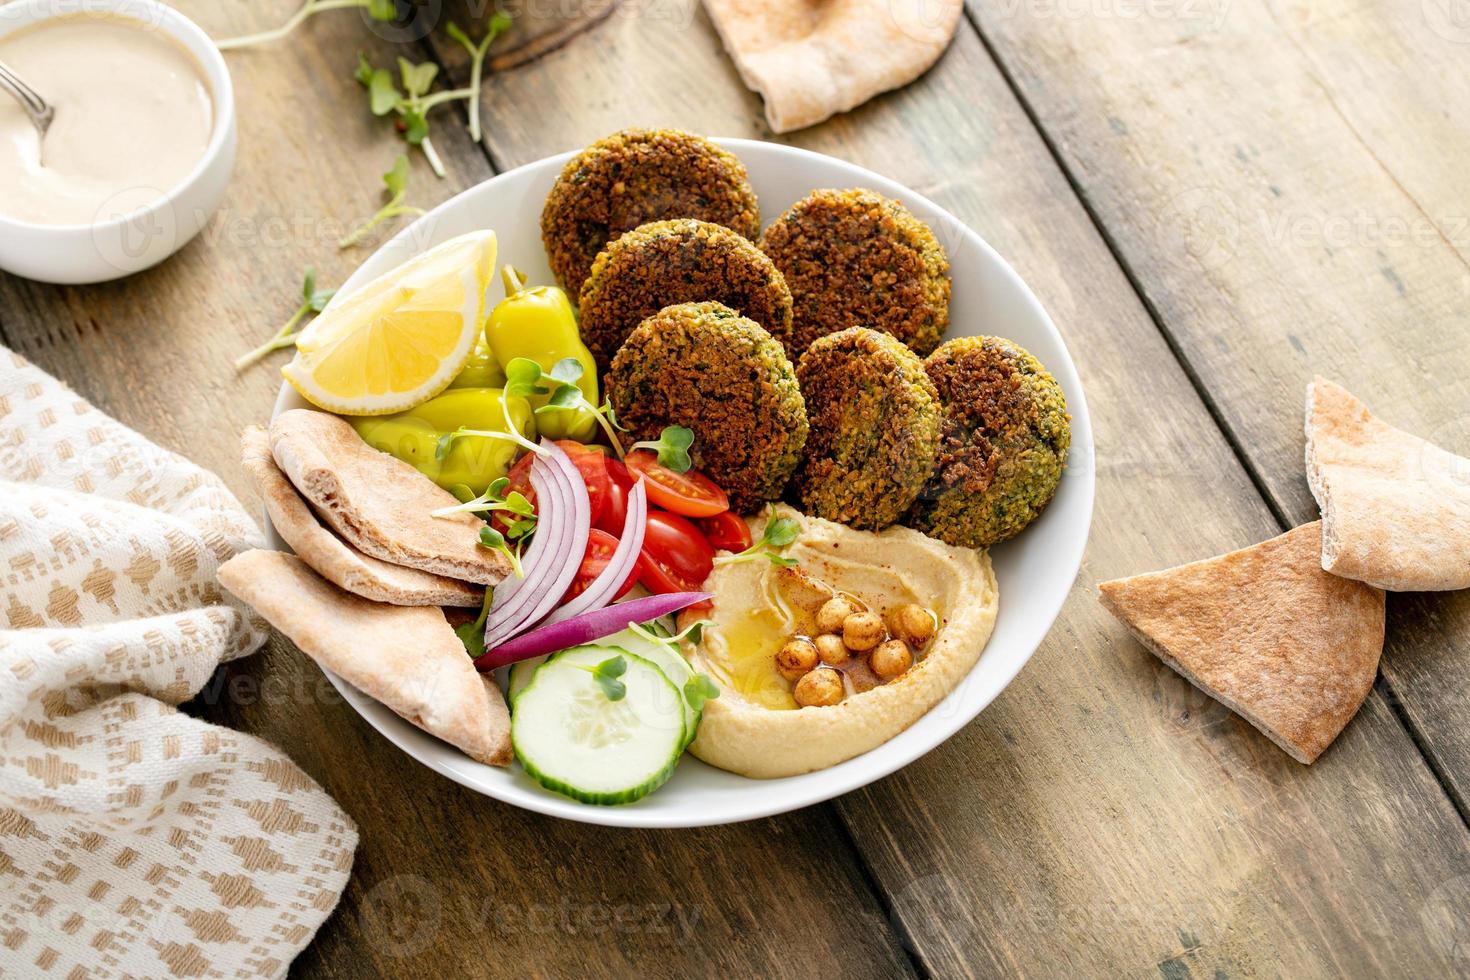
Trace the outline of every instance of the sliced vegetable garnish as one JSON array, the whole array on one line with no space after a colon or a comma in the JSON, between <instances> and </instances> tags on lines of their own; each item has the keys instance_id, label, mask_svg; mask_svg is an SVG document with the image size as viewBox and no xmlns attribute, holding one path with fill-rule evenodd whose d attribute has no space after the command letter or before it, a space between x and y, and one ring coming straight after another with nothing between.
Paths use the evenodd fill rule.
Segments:
<instances>
[{"instance_id":1,"label":"sliced vegetable garnish","mask_svg":"<svg viewBox=\"0 0 1470 980\"><path fill-rule=\"evenodd\" d=\"M688 592L698 589L708 577L713 567L714 551L696 527L687 518L661 511L650 511L647 520L647 529L642 552L640 582L652 593Z\"/></svg>"},{"instance_id":2,"label":"sliced vegetable garnish","mask_svg":"<svg viewBox=\"0 0 1470 980\"><path fill-rule=\"evenodd\" d=\"M714 560L715 565L728 565L763 559L769 560L773 564L783 567L788 567L797 564L796 560L778 554L769 548L783 548L794 542L801 529L800 522L793 518L784 516L772 516L768 520L760 540L749 548L737 554L717 556Z\"/></svg>"},{"instance_id":3,"label":"sliced vegetable garnish","mask_svg":"<svg viewBox=\"0 0 1470 980\"><path fill-rule=\"evenodd\" d=\"M644 481L640 480L635 486L630 497L627 515L618 545L601 574L582 592L550 615L547 625L570 619L583 613L606 606L614 599L636 569L646 531L647 503L644 488Z\"/></svg>"},{"instance_id":4,"label":"sliced vegetable garnish","mask_svg":"<svg viewBox=\"0 0 1470 980\"><path fill-rule=\"evenodd\" d=\"M490 646L486 653L475 660L476 669L484 672L522 660L591 642L624 630L632 623L645 623L713 598L713 593L689 592L645 597L607 606L564 621L540 627L501 644Z\"/></svg>"},{"instance_id":5,"label":"sliced vegetable garnish","mask_svg":"<svg viewBox=\"0 0 1470 980\"><path fill-rule=\"evenodd\" d=\"M631 473L644 476L649 484L648 492L651 502L673 513L688 517L708 517L728 510L729 502L726 493L703 474L696 471L678 472L663 465L653 451L648 449L638 449L626 455L625 462Z\"/></svg>"},{"instance_id":6,"label":"sliced vegetable garnish","mask_svg":"<svg viewBox=\"0 0 1470 980\"><path fill-rule=\"evenodd\" d=\"M704 535L712 547L717 550L738 553L750 548L754 541L746 521L731 511L727 511L712 517L695 519L694 523Z\"/></svg>"},{"instance_id":7,"label":"sliced vegetable garnish","mask_svg":"<svg viewBox=\"0 0 1470 980\"><path fill-rule=\"evenodd\" d=\"M547 615L565 593L578 569L590 531L590 508L586 490L573 463L562 449L549 441L543 441L538 450L541 454L532 465L531 480L539 502L538 528L528 552L524 578L506 580L496 587L493 605L486 624L485 646L493 647L535 624Z\"/></svg>"}]
</instances>

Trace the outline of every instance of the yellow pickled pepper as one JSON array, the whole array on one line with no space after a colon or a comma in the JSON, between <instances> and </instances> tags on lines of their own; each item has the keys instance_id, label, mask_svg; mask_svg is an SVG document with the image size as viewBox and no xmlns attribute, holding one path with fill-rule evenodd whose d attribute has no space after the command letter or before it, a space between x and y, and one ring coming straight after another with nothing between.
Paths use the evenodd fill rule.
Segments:
<instances>
[{"instance_id":1,"label":"yellow pickled pepper","mask_svg":"<svg viewBox=\"0 0 1470 980\"><path fill-rule=\"evenodd\" d=\"M503 368L489 347L482 330L472 350L470 358L460 372L448 385L448 389L469 388L502 388L505 384L506 378Z\"/></svg>"},{"instance_id":2,"label":"yellow pickled pepper","mask_svg":"<svg viewBox=\"0 0 1470 980\"><path fill-rule=\"evenodd\" d=\"M455 492L456 486L468 488L470 497L482 494L492 481L506 475L519 449L512 441L469 435L454 440L443 460L435 458L440 437L463 428L500 432L507 431L501 388L452 388L414 408L394 415L354 417L347 419L366 443L410 464L447 491ZM512 422L525 438L534 440L538 431L527 400L516 397L505 399Z\"/></svg>"},{"instance_id":3,"label":"yellow pickled pepper","mask_svg":"<svg viewBox=\"0 0 1470 980\"><path fill-rule=\"evenodd\" d=\"M518 357L535 360L548 374L561 359L574 358L582 365L583 373L577 384L590 405L598 405L598 383L595 363L590 352L581 340L574 310L565 292L554 286L526 287L524 278L513 267L506 265L502 271L507 296L491 312L486 322L484 334L490 349L501 366ZM538 434L554 439L566 438L586 443L593 441L598 431L596 420L586 410L568 409L540 413L535 416ZM549 394L531 398L533 409L544 406Z\"/></svg>"}]
</instances>

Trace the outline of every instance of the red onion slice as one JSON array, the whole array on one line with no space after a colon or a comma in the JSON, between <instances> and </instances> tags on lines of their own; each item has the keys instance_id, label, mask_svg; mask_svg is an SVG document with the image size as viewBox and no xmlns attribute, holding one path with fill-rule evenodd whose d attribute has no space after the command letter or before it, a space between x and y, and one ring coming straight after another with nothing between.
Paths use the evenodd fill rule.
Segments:
<instances>
[{"instance_id":1,"label":"red onion slice","mask_svg":"<svg viewBox=\"0 0 1470 980\"><path fill-rule=\"evenodd\" d=\"M645 623L712 598L714 593L696 592L656 595L612 604L565 621L539 627L487 652L474 661L477 670L485 672L523 660L594 641L620 632L633 623Z\"/></svg>"},{"instance_id":2,"label":"red onion slice","mask_svg":"<svg viewBox=\"0 0 1470 980\"><path fill-rule=\"evenodd\" d=\"M645 534L647 514L647 496L643 478L639 477L629 497L625 519L618 545L603 571L584 591L551 614L542 625L550 625L608 605L617 595L634 570L640 554Z\"/></svg>"},{"instance_id":3,"label":"red onion slice","mask_svg":"<svg viewBox=\"0 0 1470 980\"><path fill-rule=\"evenodd\" d=\"M575 465L563 450L544 438L541 444L548 452L538 457L532 467L533 487L540 468L546 486L555 486L557 495L555 505L563 513L558 535L542 537L541 516L554 505L550 499L538 507L538 530L531 546L540 560L543 549L549 549L549 571L533 588L527 576L501 611L493 631L487 619L486 646L502 642L543 618L565 593L580 566L590 533L590 500L585 486ZM538 504L543 499L538 486ZM492 604L492 617L497 613Z\"/></svg>"}]
</instances>

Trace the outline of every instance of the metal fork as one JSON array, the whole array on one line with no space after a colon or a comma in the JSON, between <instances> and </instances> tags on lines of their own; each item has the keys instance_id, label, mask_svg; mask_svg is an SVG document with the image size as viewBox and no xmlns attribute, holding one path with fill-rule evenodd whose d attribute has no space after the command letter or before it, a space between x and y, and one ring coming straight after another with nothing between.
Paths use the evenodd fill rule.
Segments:
<instances>
[{"instance_id":1,"label":"metal fork","mask_svg":"<svg viewBox=\"0 0 1470 980\"><path fill-rule=\"evenodd\" d=\"M22 79L4 62L0 62L0 87L9 92L21 105L39 133L42 143L55 114L54 108L39 94Z\"/></svg>"}]
</instances>

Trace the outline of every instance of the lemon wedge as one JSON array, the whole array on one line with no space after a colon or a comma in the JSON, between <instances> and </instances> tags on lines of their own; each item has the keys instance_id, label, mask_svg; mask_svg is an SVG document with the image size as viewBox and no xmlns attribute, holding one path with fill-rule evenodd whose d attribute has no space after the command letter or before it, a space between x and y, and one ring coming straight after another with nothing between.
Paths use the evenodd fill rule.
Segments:
<instances>
[{"instance_id":1,"label":"lemon wedge","mask_svg":"<svg viewBox=\"0 0 1470 980\"><path fill-rule=\"evenodd\" d=\"M477 231L451 239L362 286L331 305L306 328L296 342L296 357L282 369L283 376L308 402L333 412L352 415L380 415L413 408L445 389L469 360L486 312L487 294L496 265L497 241L494 231Z\"/></svg>"}]
</instances>

